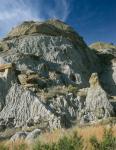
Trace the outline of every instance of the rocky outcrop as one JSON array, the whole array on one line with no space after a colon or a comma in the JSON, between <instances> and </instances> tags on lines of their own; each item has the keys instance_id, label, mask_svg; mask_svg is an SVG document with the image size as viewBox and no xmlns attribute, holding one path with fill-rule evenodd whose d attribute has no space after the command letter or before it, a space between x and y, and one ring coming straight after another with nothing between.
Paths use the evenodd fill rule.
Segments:
<instances>
[{"instance_id":1,"label":"rocky outcrop","mask_svg":"<svg viewBox=\"0 0 116 150\"><path fill-rule=\"evenodd\" d=\"M97 42L90 45L91 50L92 49L94 49L100 53L105 54L110 54L116 57L116 46L111 43L110 44L102 42Z\"/></svg>"},{"instance_id":2,"label":"rocky outcrop","mask_svg":"<svg viewBox=\"0 0 116 150\"><path fill-rule=\"evenodd\" d=\"M22 24L17 27L12 29L9 33L5 39L10 39L14 37L24 36L27 35L42 34L54 36L62 36L69 39L74 42L78 42L78 44L82 46L86 46L83 41L82 37L79 36L71 27L64 23L59 20L51 20L53 19L43 22L36 22L32 21L28 22L28 20L26 23L26 21L22 23Z\"/></svg>"},{"instance_id":3,"label":"rocky outcrop","mask_svg":"<svg viewBox=\"0 0 116 150\"><path fill-rule=\"evenodd\" d=\"M109 44L101 42L96 42L98 43L95 43L89 46L93 49L96 50L96 54L97 54L101 62L102 66L102 70L99 76L100 76L100 78L102 85L107 92L111 95L116 96L116 46L112 44Z\"/></svg>"},{"instance_id":4,"label":"rocky outcrop","mask_svg":"<svg viewBox=\"0 0 116 150\"><path fill-rule=\"evenodd\" d=\"M27 137L28 133L23 131L19 131L21 132L18 132L12 136L10 140L12 141L10 142L14 142L19 140L23 140Z\"/></svg>"},{"instance_id":5,"label":"rocky outcrop","mask_svg":"<svg viewBox=\"0 0 116 150\"><path fill-rule=\"evenodd\" d=\"M101 86L101 81L99 82L97 74L93 74L91 78L90 77L93 72L97 72L102 80L104 71L103 71L102 67L105 66L107 67L107 61L103 62L100 56L103 56L103 54L90 49L85 43L81 37L69 26L62 22L58 20L49 20L44 22L25 22L15 28L13 28L9 34L0 42L2 46L2 50L0 53L0 122L0 126L1 130L2 130L10 126L13 127L21 127L25 126L30 127L35 126L40 129L45 130L47 129L50 130L63 127L68 128L78 122L86 121L90 122L94 120L101 119L111 116L113 113L113 109L109 101L106 93ZM115 57L113 52L110 59L112 62L112 69L116 70L115 69ZM90 80L90 87L89 86L89 78ZM114 78L115 78L115 73L113 74Z\"/></svg>"},{"instance_id":6,"label":"rocky outcrop","mask_svg":"<svg viewBox=\"0 0 116 150\"><path fill-rule=\"evenodd\" d=\"M53 112L58 116L60 117L61 121L61 126L67 128L71 127L78 117L78 114L81 109L81 106L83 102L80 102L78 98L73 96L74 95L70 93L65 96L62 95L61 97L60 95L55 97L56 98L51 98L53 99L49 100L49 104L48 104L50 108L52 111Z\"/></svg>"},{"instance_id":7,"label":"rocky outcrop","mask_svg":"<svg viewBox=\"0 0 116 150\"><path fill-rule=\"evenodd\" d=\"M15 73L13 69L14 69L13 64L0 64L0 112L2 110L5 104L5 99L9 89L11 87L12 83L16 82L15 81Z\"/></svg>"},{"instance_id":8,"label":"rocky outcrop","mask_svg":"<svg viewBox=\"0 0 116 150\"><path fill-rule=\"evenodd\" d=\"M40 23L36 22L25 22L12 30L9 34L7 38L2 41L3 43L7 45L9 51L1 53L1 57L2 57L9 62L12 62L16 64L16 69L22 71L27 70L31 70L35 72L37 72L43 76L48 76L49 72L54 71L58 74L58 73L62 74L59 77L62 78L62 82L60 78L60 83L67 84L74 82L76 84L81 84L84 86L88 84L87 81L89 79L91 72L96 71L100 71L99 59L97 57L86 45L82 39L72 28L60 21L55 21L50 20L50 21ZM49 26L50 32L46 32L48 26ZM25 29L26 31L28 30L29 31L25 33ZM34 32L33 30L34 27Z\"/></svg>"},{"instance_id":9,"label":"rocky outcrop","mask_svg":"<svg viewBox=\"0 0 116 150\"><path fill-rule=\"evenodd\" d=\"M37 138L41 133L41 130L40 129L36 129L31 132L19 131L21 132L16 132L10 139L11 142L14 142L18 140L26 140L26 142L31 142Z\"/></svg>"},{"instance_id":10,"label":"rocky outcrop","mask_svg":"<svg viewBox=\"0 0 116 150\"><path fill-rule=\"evenodd\" d=\"M95 73L93 73L89 81L90 83L90 88L88 90L86 100L86 108L87 112L91 113L93 118L93 120L105 118L107 118L113 115L114 114L112 105L110 104L107 94L102 88L99 82L98 75Z\"/></svg>"},{"instance_id":11,"label":"rocky outcrop","mask_svg":"<svg viewBox=\"0 0 116 150\"><path fill-rule=\"evenodd\" d=\"M47 121L46 128L50 128L51 129L56 128L60 128L60 119L58 119L55 115L50 112L49 107L47 109L46 107L39 99L34 93L28 90L24 90L24 88L16 84L12 86L6 98L6 104L2 111L0 113L0 118L4 118L6 120L9 118L14 118L14 124L16 127L20 127L26 125L27 120L33 118L34 122L40 124L41 124L42 121L43 123ZM36 122L37 118L38 116L38 122Z\"/></svg>"},{"instance_id":12,"label":"rocky outcrop","mask_svg":"<svg viewBox=\"0 0 116 150\"><path fill-rule=\"evenodd\" d=\"M27 135L26 140L26 141L31 142L35 139L41 134L41 130L40 129L36 129L34 130Z\"/></svg>"},{"instance_id":13,"label":"rocky outcrop","mask_svg":"<svg viewBox=\"0 0 116 150\"><path fill-rule=\"evenodd\" d=\"M116 58L112 58L109 62L109 64L106 64L104 68L102 73L101 74L100 79L101 77L102 84L104 88L108 93L109 94L113 96L116 96Z\"/></svg>"}]
</instances>

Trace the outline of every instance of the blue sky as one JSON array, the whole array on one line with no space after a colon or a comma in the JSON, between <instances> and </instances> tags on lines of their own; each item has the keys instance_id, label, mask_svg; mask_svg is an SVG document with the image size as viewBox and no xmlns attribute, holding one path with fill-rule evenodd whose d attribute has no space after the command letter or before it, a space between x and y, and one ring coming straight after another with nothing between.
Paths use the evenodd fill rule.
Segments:
<instances>
[{"instance_id":1,"label":"blue sky","mask_svg":"<svg viewBox=\"0 0 116 150\"><path fill-rule=\"evenodd\" d=\"M116 45L116 0L0 0L0 38L4 37L7 32L13 27L25 20L43 20L51 18L55 18L60 19L75 28L76 31L82 36L83 36L85 41L89 44L93 42L99 41L108 42L112 42Z\"/></svg>"}]
</instances>

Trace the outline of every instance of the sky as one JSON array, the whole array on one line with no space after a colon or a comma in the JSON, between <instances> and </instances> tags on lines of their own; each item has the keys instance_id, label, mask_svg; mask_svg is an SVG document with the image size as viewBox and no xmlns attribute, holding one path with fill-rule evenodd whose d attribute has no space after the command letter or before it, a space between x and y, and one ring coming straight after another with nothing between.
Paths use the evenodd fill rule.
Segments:
<instances>
[{"instance_id":1,"label":"sky","mask_svg":"<svg viewBox=\"0 0 116 150\"><path fill-rule=\"evenodd\" d=\"M44 20L53 18L62 20L63 21L70 25L83 37L85 41L88 45L94 42L99 41L105 42L112 43L116 44L116 0L0 0L0 38L4 37L6 33L10 31L12 27L14 27L24 21L31 20L37 20L44 21Z\"/></svg>"}]
</instances>

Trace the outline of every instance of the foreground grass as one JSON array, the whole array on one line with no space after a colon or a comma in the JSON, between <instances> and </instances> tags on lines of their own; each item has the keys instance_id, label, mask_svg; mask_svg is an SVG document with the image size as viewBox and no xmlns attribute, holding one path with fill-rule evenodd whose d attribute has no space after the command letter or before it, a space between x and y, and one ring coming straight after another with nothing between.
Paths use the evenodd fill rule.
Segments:
<instances>
[{"instance_id":1,"label":"foreground grass","mask_svg":"<svg viewBox=\"0 0 116 150\"><path fill-rule=\"evenodd\" d=\"M69 137L64 136L64 137L59 140L58 142L50 144L45 144L38 142L36 143L33 149L34 150L82 150L83 148L83 140L81 136L77 136L79 135L75 132L74 134L73 132L73 135Z\"/></svg>"},{"instance_id":2,"label":"foreground grass","mask_svg":"<svg viewBox=\"0 0 116 150\"><path fill-rule=\"evenodd\" d=\"M27 143L24 141L16 141L15 143L11 143L7 141L0 143L0 150L116 150L116 126L111 126L113 127L98 125L97 126L93 126L80 128L75 128L68 130L57 130L51 133L45 133L40 136L35 142L31 143Z\"/></svg>"},{"instance_id":3,"label":"foreground grass","mask_svg":"<svg viewBox=\"0 0 116 150\"><path fill-rule=\"evenodd\" d=\"M98 141L96 137L95 136L91 137L90 142L91 143L94 150L116 150L116 137L114 137L111 129L107 130L104 130L104 135L102 141Z\"/></svg>"}]
</instances>

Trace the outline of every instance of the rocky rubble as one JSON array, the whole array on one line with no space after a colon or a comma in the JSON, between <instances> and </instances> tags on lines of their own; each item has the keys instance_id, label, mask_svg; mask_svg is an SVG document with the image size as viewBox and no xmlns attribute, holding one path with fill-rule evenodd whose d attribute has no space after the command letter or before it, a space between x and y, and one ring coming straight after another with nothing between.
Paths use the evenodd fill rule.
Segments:
<instances>
[{"instance_id":1,"label":"rocky rubble","mask_svg":"<svg viewBox=\"0 0 116 150\"><path fill-rule=\"evenodd\" d=\"M115 116L115 107L109 97L116 95L115 84L116 77L115 76L115 52L114 48L112 53L108 51L107 55L101 51L93 50L94 47L90 49L79 35L70 27L64 23L58 20L50 20L43 22L25 22L15 28L13 28L6 38L1 41L2 49L0 53L0 131L13 127L17 128L30 127L36 126L35 127L43 131L48 130L52 130L58 128L68 128L77 123L86 123L100 120L111 116ZM110 82L112 77L113 84ZM20 133L21 137L25 134ZM107 80L105 80L105 75L107 76ZM109 58L107 63L106 58ZM112 87L108 89L106 87ZM112 92L108 91L111 89ZM24 136L26 138L27 134Z\"/></svg>"}]
</instances>

